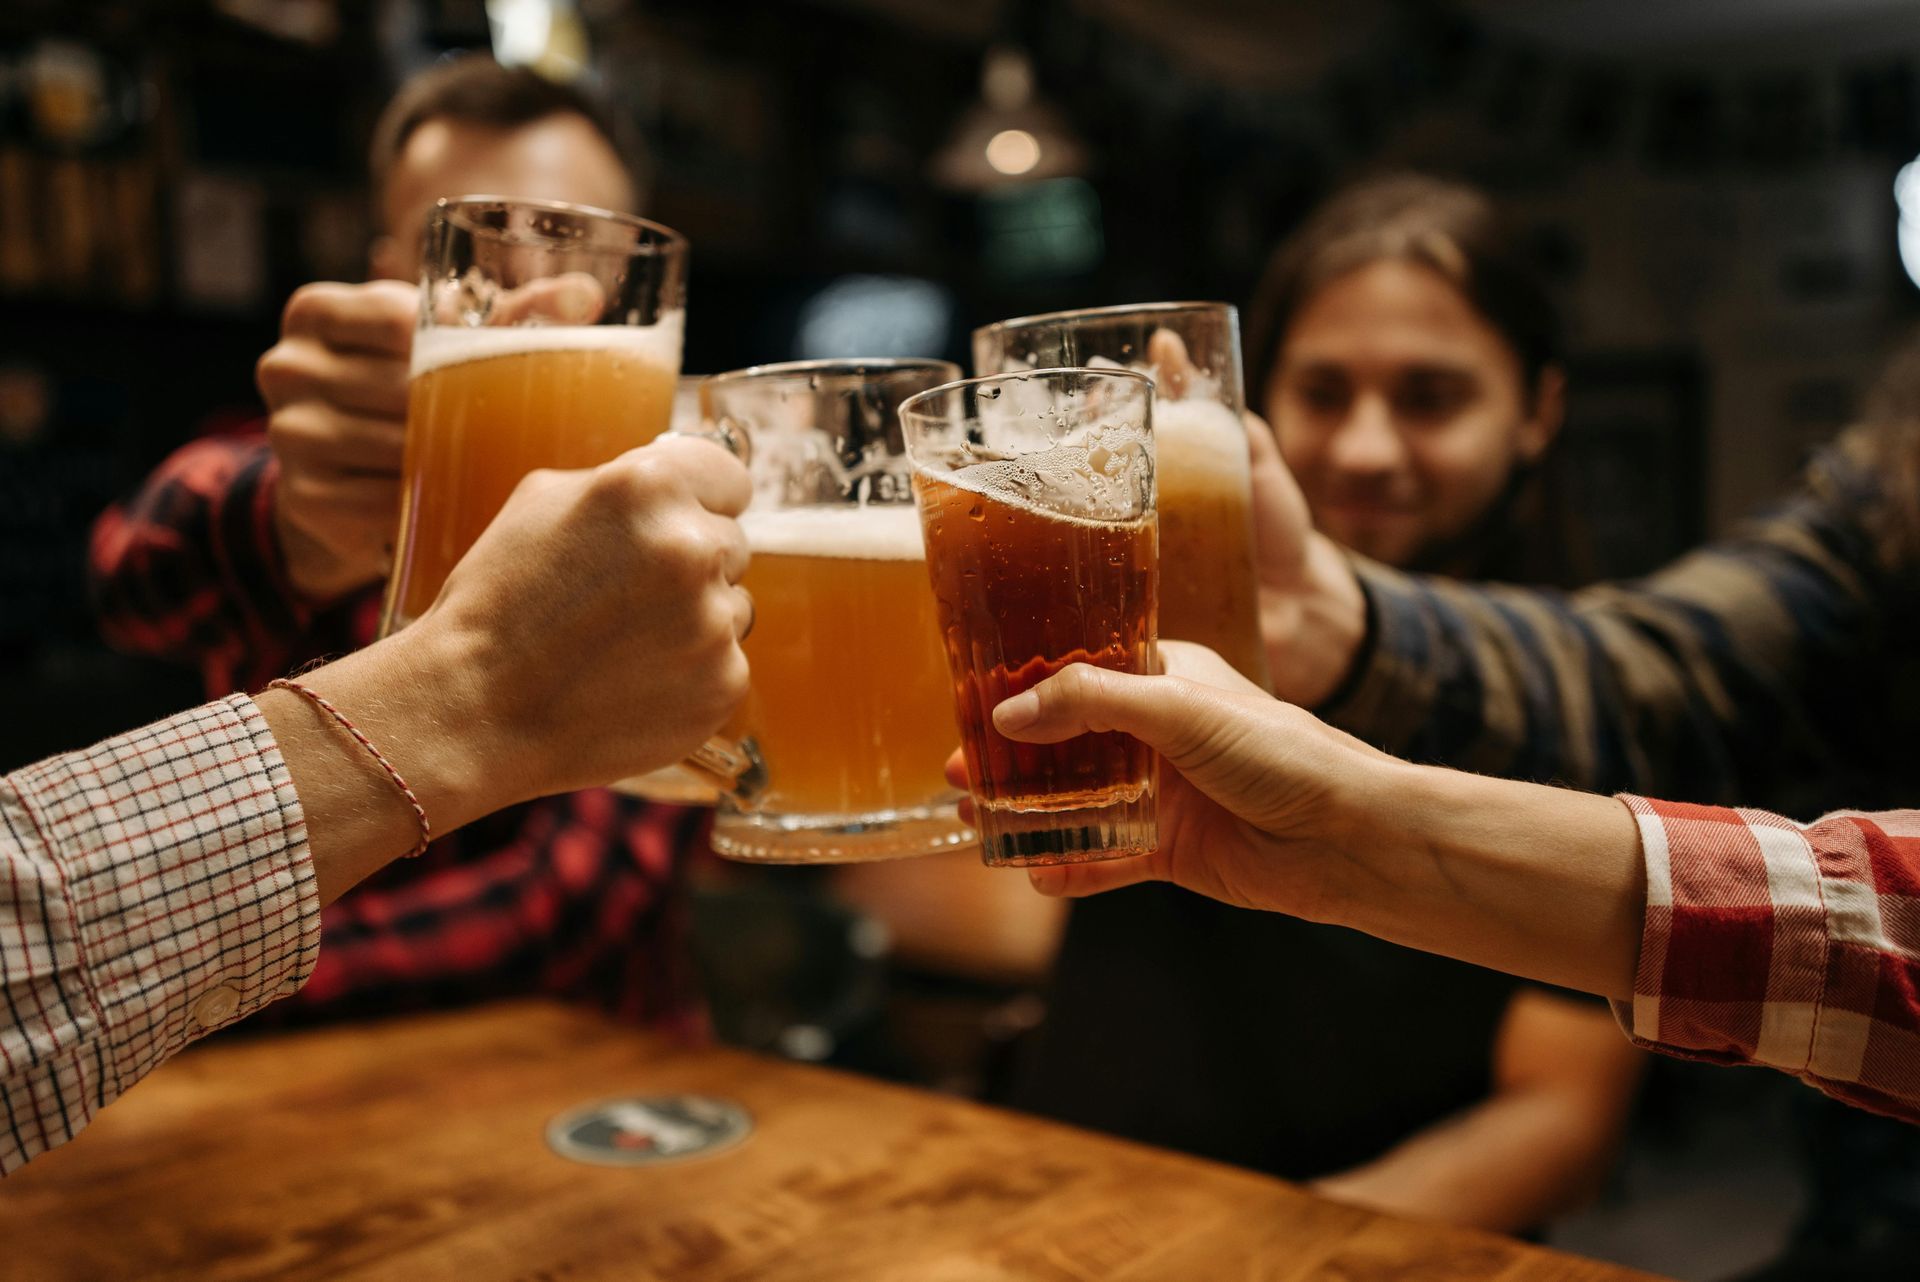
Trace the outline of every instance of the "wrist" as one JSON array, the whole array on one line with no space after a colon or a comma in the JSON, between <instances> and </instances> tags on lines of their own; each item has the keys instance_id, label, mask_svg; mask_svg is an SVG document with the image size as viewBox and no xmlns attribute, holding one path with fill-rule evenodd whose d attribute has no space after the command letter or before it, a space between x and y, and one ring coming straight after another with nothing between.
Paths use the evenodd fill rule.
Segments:
<instances>
[{"instance_id":1,"label":"wrist","mask_svg":"<svg viewBox=\"0 0 1920 1282\"><path fill-rule=\"evenodd\" d=\"M1423 838L1419 824L1425 801L1428 769L1356 745L1352 760L1340 764L1326 800L1319 845L1335 856L1322 862L1322 898L1314 920L1378 934L1399 915L1404 875L1411 848Z\"/></svg>"},{"instance_id":2,"label":"wrist","mask_svg":"<svg viewBox=\"0 0 1920 1282\"><path fill-rule=\"evenodd\" d=\"M1309 536L1299 581L1291 587L1262 593L1262 630L1269 643L1269 664L1277 695L1307 708L1321 705L1346 682L1368 634L1366 596L1343 550L1317 531Z\"/></svg>"},{"instance_id":3,"label":"wrist","mask_svg":"<svg viewBox=\"0 0 1920 1282\"><path fill-rule=\"evenodd\" d=\"M271 525L273 533L272 561L287 594L298 606L311 610L322 609L378 579L378 571L369 572L368 566L352 564L294 522L279 502L277 488Z\"/></svg>"},{"instance_id":4,"label":"wrist","mask_svg":"<svg viewBox=\"0 0 1920 1282\"><path fill-rule=\"evenodd\" d=\"M507 745L496 743L496 726L468 650L457 635L416 624L405 631L321 668L301 680L339 706L388 758L419 799L436 834L447 832L500 808L536 795L537 779L504 751Z\"/></svg>"}]
</instances>

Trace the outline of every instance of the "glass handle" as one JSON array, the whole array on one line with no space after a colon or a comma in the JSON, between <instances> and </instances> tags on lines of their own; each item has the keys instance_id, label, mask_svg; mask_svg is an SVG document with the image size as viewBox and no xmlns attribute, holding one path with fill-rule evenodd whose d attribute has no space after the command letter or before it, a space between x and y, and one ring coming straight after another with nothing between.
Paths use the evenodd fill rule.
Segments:
<instances>
[{"instance_id":1,"label":"glass handle","mask_svg":"<svg viewBox=\"0 0 1920 1282\"><path fill-rule=\"evenodd\" d=\"M744 810L753 809L765 790L768 776L766 766L754 740L748 736L736 741L716 736L695 749L683 763L690 771L710 779L725 797Z\"/></svg>"}]
</instances>

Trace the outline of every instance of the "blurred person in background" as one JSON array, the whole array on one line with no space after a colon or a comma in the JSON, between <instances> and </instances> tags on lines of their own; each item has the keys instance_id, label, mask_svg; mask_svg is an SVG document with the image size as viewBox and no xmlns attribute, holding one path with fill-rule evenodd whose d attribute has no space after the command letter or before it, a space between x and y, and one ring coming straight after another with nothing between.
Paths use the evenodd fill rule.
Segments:
<instances>
[{"instance_id":1,"label":"blurred person in background","mask_svg":"<svg viewBox=\"0 0 1920 1282\"><path fill-rule=\"evenodd\" d=\"M1644 1058L1621 1038L1604 1005L1344 930L1223 905L1171 886L1153 884L1074 904L1057 964L1050 1014L1014 1102L1062 1119L1307 1181L1329 1194L1395 1212L1512 1232L1527 1230L1598 1191L1621 1138ZM1557 317L1544 289L1489 201L1472 189L1410 176L1370 182L1336 195L1279 249L1250 314L1249 399L1264 409L1321 530L1388 563L1565 585L1578 576L1571 532L1550 500L1547 458L1561 423L1565 393Z\"/></svg>"},{"instance_id":2,"label":"blurred person in background","mask_svg":"<svg viewBox=\"0 0 1920 1282\"><path fill-rule=\"evenodd\" d=\"M259 360L258 381L268 412L259 432L193 441L166 460L133 496L97 519L92 538L92 585L107 638L122 649L199 665L209 698L253 690L320 657L351 651L373 640L399 505L399 481L423 227L436 199L476 193L553 199L630 211L641 197L635 171L600 105L580 91L477 56L442 63L405 84L380 117L372 140L370 173L379 231L370 251L371 282L303 286L286 306L280 341ZM706 845L707 810L645 804L598 788L511 807L436 841L426 854L378 873L326 910L323 946L311 980L273 1018L338 1017L532 992L594 1002L624 1018L670 1028L701 1024L685 936L685 858Z\"/></svg>"},{"instance_id":3,"label":"blurred person in background","mask_svg":"<svg viewBox=\"0 0 1920 1282\"><path fill-rule=\"evenodd\" d=\"M1253 435L1265 636L1277 694L1397 757L1601 792L1650 794L1699 805L1759 804L1804 820L1843 808L1885 812L1914 804L1915 725L1920 725L1920 658L1910 641L1920 623L1920 339L1908 340L1868 398L1862 421L1814 457L1797 492L1773 510L1644 579L1565 594L1463 584L1399 572L1311 532L1306 504L1272 444ZM1749 1278L1908 1278L1920 1241L1920 1133L1809 1096L1796 1111L1813 1197L1784 1257ZM1755 1001L1691 1002L1695 1026L1669 1027L1650 1015L1649 1040L1738 1050L1771 1064L1781 1048L1754 1045ZM1788 921L1757 905L1726 917L1786 931ZM1794 941L1754 939L1752 947L1781 951ZM1752 841L1727 824L1727 850ZM1706 897L1742 890L1731 878Z\"/></svg>"}]
</instances>

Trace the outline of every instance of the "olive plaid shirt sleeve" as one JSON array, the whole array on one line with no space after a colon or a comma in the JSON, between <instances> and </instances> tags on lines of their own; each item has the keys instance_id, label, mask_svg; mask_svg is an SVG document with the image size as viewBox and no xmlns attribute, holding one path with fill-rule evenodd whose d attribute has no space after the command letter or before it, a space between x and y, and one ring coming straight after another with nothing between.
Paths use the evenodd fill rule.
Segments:
<instances>
[{"instance_id":1,"label":"olive plaid shirt sleeve","mask_svg":"<svg viewBox=\"0 0 1920 1282\"><path fill-rule=\"evenodd\" d=\"M1869 526L1873 482L1835 454L1810 473L1807 488L1779 511L1641 581L1597 586L1577 593L1464 584L1357 563L1369 610L1368 640L1341 692L1317 711L1324 719L1399 756L1514 778L1550 781L1607 793L1630 791L1726 804L1763 796L1771 807L1811 814L1862 797L1815 790L1846 775L1885 707L1885 691L1875 689L1873 663L1886 654L1894 576L1912 569L1886 566Z\"/></svg>"},{"instance_id":2,"label":"olive plaid shirt sleeve","mask_svg":"<svg viewBox=\"0 0 1920 1282\"><path fill-rule=\"evenodd\" d=\"M300 987L314 966L319 947L320 914L302 809L271 732L250 698L236 695L77 752L48 759L0 779L0 1175L76 1135L99 1110L186 1043Z\"/></svg>"},{"instance_id":3,"label":"olive plaid shirt sleeve","mask_svg":"<svg viewBox=\"0 0 1920 1282\"><path fill-rule=\"evenodd\" d=\"M1763 812L1625 798L1639 825L1647 877L1647 906L1634 997L1615 1004L1615 1013L1636 1044L1666 1053L1728 1064L1760 1064L1783 1070L1851 1104L1920 1124L1920 811L1840 812L1804 826Z\"/></svg>"}]
</instances>

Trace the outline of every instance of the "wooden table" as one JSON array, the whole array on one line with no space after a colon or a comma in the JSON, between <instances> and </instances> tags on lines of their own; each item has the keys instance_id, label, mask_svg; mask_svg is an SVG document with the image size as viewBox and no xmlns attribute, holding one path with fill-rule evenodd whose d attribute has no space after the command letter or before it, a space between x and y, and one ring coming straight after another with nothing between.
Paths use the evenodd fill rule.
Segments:
<instances>
[{"instance_id":1,"label":"wooden table","mask_svg":"<svg viewBox=\"0 0 1920 1282\"><path fill-rule=\"evenodd\" d=\"M1080 1282L1087 1279L1612 1282L1647 1276L1473 1232L1400 1221L1319 1199L1273 1179L954 1100L720 1049L689 1049L564 1008L518 1003L472 1012L219 1043L186 1053L104 1111L75 1143L42 1157L0 1187L0 1277L45 1282L138 1279L377 1279L404 1282L589 1282L599 1279L944 1282ZM681 1162L640 1168L589 1167L554 1156L543 1139L548 1120L571 1107L606 1096L687 1091L731 1097L751 1110L757 1129L738 1148Z\"/></svg>"}]
</instances>

